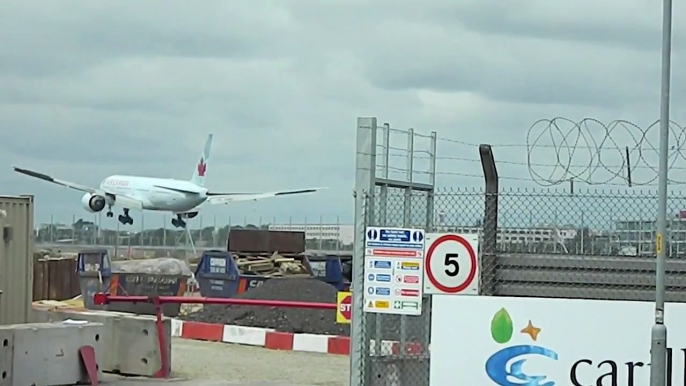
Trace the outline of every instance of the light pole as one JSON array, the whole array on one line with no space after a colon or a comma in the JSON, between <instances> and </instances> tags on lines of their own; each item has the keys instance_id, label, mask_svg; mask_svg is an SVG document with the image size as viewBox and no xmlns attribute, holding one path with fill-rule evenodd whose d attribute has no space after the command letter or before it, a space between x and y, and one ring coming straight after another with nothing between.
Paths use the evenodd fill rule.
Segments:
<instances>
[{"instance_id":1,"label":"light pole","mask_svg":"<svg viewBox=\"0 0 686 386\"><path fill-rule=\"evenodd\" d=\"M672 4L672 0L663 0L662 53L661 85L660 126L658 192L658 208L656 242L656 287L655 320L651 333L651 369L650 386L664 386L666 382L667 329L664 323L665 289L665 268L666 262L665 239L667 231L667 206L669 119L671 56Z\"/></svg>"}]
</instances>

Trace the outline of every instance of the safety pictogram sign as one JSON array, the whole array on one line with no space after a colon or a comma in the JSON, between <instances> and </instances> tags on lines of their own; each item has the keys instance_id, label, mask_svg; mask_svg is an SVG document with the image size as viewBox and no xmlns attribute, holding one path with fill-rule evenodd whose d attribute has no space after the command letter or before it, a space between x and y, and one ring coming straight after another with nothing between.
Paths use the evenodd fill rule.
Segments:
<instances>
[{"instance_id":1,"label":"safety pictogram sign","mask_svg":"<svg viewBox=\"0 0 686 386\"><path fill-rule=\"evenodd\" d=\"M478 236L474 234L433 233L426 235L426 243L427 247L424 260L424 292L430 294L446 294L479 295L479 273Z\"/></svg>"},{"instance_id":2,"label":"safety pictogram sign","mask_svg":"<svg viewBox=\"0 0 686 386\"><path fill-rule=\"evenodd\" d=\"M352 308L352 296L350 292L342 292L337 292L337 304L336 321L337 323L348 324L351 322Z\"/></svg>"},{"instance_id":3,"label":"safety pictogram sign","mask_svg":"<svg viewBox=\"0 0 686 386\"><path fill-rule=\"evenodd\" d=\"M364 299L364 312L410 315L421 315L422 309L422 278L425 241L425 233L423 229L411 228L367 227L365 235Z\"/></svg>"}]
</instances>

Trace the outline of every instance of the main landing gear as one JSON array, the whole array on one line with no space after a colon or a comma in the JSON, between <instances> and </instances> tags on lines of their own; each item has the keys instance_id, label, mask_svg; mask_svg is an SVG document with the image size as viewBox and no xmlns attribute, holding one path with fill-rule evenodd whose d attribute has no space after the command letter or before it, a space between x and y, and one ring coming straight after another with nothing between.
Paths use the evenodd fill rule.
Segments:
<instances>
[{"instance_id":1,"label":"main landing gear","mask_svg":"<svg viewBox=\"0 0 686 386\"><path fill-rule=\"evenodd\" d=\"M123 209L124 214L119 216L118 218L119 222L125 225L131 225L133 224L133 220L129 214L129 209ZM109 217L109 212L108 215Z\"/></svg>"},{"instance_id":2,"label":"main landing gear","mask_svg":"<svg viewBox=\"0 0 686 386\"><path fill-rule=\"evenodd\" d=\"M109 205L108 208L108 210L106 214L106 217L111 218L115 215L113 214L112 209L112 205Z\"/></svg>"},{"instance_id":3,"label":"main landing gear","mask_svg":"<svg viewBox=\"0 0 686 386\"><path fill-rule=\"evenodd\" d=\"M187 222L183 221L181 214L177 215L177 218L172 219L171 222L174 227L181 228L186 228L186 223Z\"/></svg>"}]
</instances>

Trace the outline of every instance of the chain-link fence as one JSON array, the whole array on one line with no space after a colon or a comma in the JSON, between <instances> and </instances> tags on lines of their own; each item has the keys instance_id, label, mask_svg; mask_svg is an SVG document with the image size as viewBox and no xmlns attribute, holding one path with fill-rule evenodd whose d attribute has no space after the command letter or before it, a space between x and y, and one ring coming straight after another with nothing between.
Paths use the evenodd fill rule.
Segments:
<instances>
[{"instance_id":1,"label":"chain-link fence","mask_svg":"<svg viewBox=\"0 0 686 386\"><path fill-rule=\"evenodd\" d=\"M657 196L656 192L615 191L511 190L497 188L497 172L489 173L485 164L485 187L481 189L440 190L433 187L418 187L375 177L376 154L364 152L375 143L369 139L376 124L374 119L361 119L358 123L358 168L356 196L356 262L354 275L351 368L351 385L428 385L430 368L431 297L424 297L422 316L404 316L362 312L362 281L364 277L365 227L370 226L421 228L429 232L451 232L479 235L481 295L654 301L655 291L655 243ZM686 196L672 194L668 205L671 218L668 222L669 234L666 244L669 258L667 266L667 301L686 302L686 209Z\"/></svg>"},{"instance_id":2,"label":"chain-link fence","mask_svg":"<svg viewBox=\"0 0 686 386\"><path fill-rule=\"evenodd\" d=\"M280 218L264 216L245 217L239 222L215 216L207 216L199 215L188 222L188 231L170 226L167 216L161 215L145 217L146 212L134 214L136 226L121 226L113 220L103 222L102 213L97 214L90 220L75 215L65 216L61 219L57 216L50 216L50 222L40 223L34 233L35 244L44 246L77 245L152 247L156 249L171 248L189 248L188 236L190 235L196 247L203 248L218 248L226 245L230 230L248 229L255 230L296 231L305 233L307 249L323 251L350 251L352 247L352 224L343 222L338 216L323 216L308 218ZM67 216L70 220L64 221Z\"/></svg>"}]
</instances>

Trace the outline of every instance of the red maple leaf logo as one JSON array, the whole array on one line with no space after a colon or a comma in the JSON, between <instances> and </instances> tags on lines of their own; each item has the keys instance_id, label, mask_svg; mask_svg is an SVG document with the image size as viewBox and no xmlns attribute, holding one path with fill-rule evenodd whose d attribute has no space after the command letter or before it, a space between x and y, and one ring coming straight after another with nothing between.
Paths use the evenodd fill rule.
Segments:
<instances>
[{"instance_id":1,"label":"red maple leaf logo","mask_svg":"<svg viewBox=\"0 0 686 386\"><path fill-rule=\"evenodd\" d=\"M206 167L206 163L205 163L203 158L201 158L199 163L197 166L197 168L198 176L203 177L205 176Z\"/></svg>"}]
</instances>

